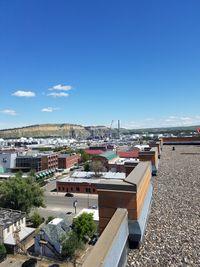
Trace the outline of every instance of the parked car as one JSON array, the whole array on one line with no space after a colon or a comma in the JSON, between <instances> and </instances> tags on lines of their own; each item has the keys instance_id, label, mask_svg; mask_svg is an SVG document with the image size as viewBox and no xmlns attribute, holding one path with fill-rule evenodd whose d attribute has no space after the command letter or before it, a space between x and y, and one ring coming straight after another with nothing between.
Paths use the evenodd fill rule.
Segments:
<instances>
[{"instance_id":1,"label":"parked car","mask_svg":"<svg viewBox=\"0 0 200 267\"><path fill-rule=\"evenodd\" d=\"M23 263L21 266L22 267L35 267L37 263L37 259L33 258L31 258L29 259L24 262Z\"/></svg>"},{"instance_id":2,"label":"parked car","mask_svg":"<svg viewBox=\"0 0 200 267\"><path fill-rule=\"evenodd\" d=\"M97 209L97 205L93 205L93 206L88 207L91 209Z\"/></svg>"},{"instance_id":3,"label":"parked car","mask_svg":"<svg viewBox=\"0 0 200 267\"><path fill-rule=\"evenodd\" d=\"M98 239L98 235L96 234L94 234L92 238L90 240L88 244L91 245L95 245Z\"/></svg>"},{"instance_id":4,"label":"parked car","mask_svg":"<svg viewBox=\"0 0 200 267\"><path fill-rule=\"evenodd\" d=\"M75 195L72 193L68 192L64 195L67 197L73 197Z\"/></svg>"}]
</instances>

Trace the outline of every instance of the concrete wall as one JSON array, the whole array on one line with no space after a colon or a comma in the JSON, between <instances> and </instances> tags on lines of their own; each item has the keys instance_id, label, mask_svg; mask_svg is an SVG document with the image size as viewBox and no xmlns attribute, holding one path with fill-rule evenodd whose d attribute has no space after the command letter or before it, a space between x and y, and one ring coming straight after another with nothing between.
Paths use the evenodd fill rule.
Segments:
<instances>
[{"instance_id":1,"label":"concrete wall","mask_svg":"<svg viewBox=\"0 0 200 267\"><path fill-rule=\"evenodd\" d=\"M148 218L150 211L151 207L152 195L153 187L152 189L152 185L150 182L147 193L145 196L144 202L141 210L137 220L129 220L129 246L130 248L134 248L136 246L140 245L140 244L143 240L144 235Z\"/></svg>"},{"instance_id":2,"label":"concrete wall","mask_svg":"<svg viewBox=\"0 0 200 267\"><path fill-rule=\"evenodd\" d=\"M128 228L127 211L124 209L117 209L103 233L100 237L93 249L84 262L83 267L125 267L127 260L127 240L129 232L128 233Z\"/></svg>"},{"instance_id":3,"label":"concrete wall","mask_svg":"<svg viewBox=\"0 0 200 267\"><path fill-rule=\"evenodd\" d=\"M200 136L196 136L198 137L165 137L161 138L161 142L165 145L171 145L175 144L179 145L178 144L182 145L185 144L185 145L190 144L200 144Z\"/></svg>"},{"instance_id":4,"label":"concrete wall","mask_svg":"<svg viewBox=\"0 0 200 267\"><path fill-rule=\"evenodd\" d=\"M139 163L137 167L131 172L129 176L127 176L125 180L128 183L123 185L119 190L115 189L114 185L106 185L100 188L99 184L97 188L98 196L99 218L99 230L101 234L109 222L115 212L117 208L123 208L127 209L128 213L128 219L132 221L137 221L141 214L142 210L144 206L145 200L151 185L151 171L150 162L146 163ZM132 190L130 190L130 186L132 186Z\"/></svg>"},{"instance_id":5,"label":"concrete wall","mask_svg":"<svg viewBox=\"0 0 200 267\"><path fill-rule=\"evenodd\" d=\"M156 174L158 170L159 160L158 153L158 149L157 147L153 147L149 150L151 151L140 151L139 154L139 160L142 161L151 161L152 167L152 174L156 175Z\"/></svg>"}]
</instances>

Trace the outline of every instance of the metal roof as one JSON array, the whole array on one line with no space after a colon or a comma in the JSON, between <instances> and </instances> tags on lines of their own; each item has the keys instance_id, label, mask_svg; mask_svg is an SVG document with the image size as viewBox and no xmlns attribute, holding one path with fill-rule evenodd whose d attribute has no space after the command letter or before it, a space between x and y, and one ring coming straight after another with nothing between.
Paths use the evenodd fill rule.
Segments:
<instances>
[{"instance_id":1,"label":"metal roof","mask_svg":"<svg viewBox=\"0 0 200 267\"><path fill-rule=\"evenodd\" d=\"M104 157L108 160L111 160L119 156L113 151L108 151L99 155L100 157Z\"/></svg>"}]
</instances>

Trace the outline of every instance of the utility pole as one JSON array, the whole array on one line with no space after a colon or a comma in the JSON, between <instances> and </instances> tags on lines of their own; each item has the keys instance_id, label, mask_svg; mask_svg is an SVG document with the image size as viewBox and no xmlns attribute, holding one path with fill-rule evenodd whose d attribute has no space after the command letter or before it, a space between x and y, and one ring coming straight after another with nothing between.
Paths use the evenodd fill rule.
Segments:
<instances>
[{"instance_id":1,"label":"utility pole","mask_svg":"<svg viewBox=\"0 0 200 267\"><path fill-rule=\"evenodd\" d=\"M76 209L78 201L76 199L73 203L73 206L75 210L75 215L76 213Z\"/></svg>"}]
</instances>

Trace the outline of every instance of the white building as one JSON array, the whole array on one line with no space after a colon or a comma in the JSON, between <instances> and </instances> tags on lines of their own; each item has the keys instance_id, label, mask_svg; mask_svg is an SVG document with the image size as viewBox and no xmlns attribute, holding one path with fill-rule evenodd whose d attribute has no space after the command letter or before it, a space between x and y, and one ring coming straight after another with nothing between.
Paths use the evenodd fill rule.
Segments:
<instances>
[{"instance_id":1,"label":"white building","mask_svg":"<svg viewBox=\"0 0 200 267\"><path fill-rule=\"evenodd\" d=\"M6 247L8 252L14 252L18 250L22 250L24 251L30 246L33 244L33 240L32 235L35 231L35 228L26 227L26 218L25 213L21 212L22 211L16 210L6 209L0 208L0 244L4 244Z\"/></svg>"}]
</instances>

